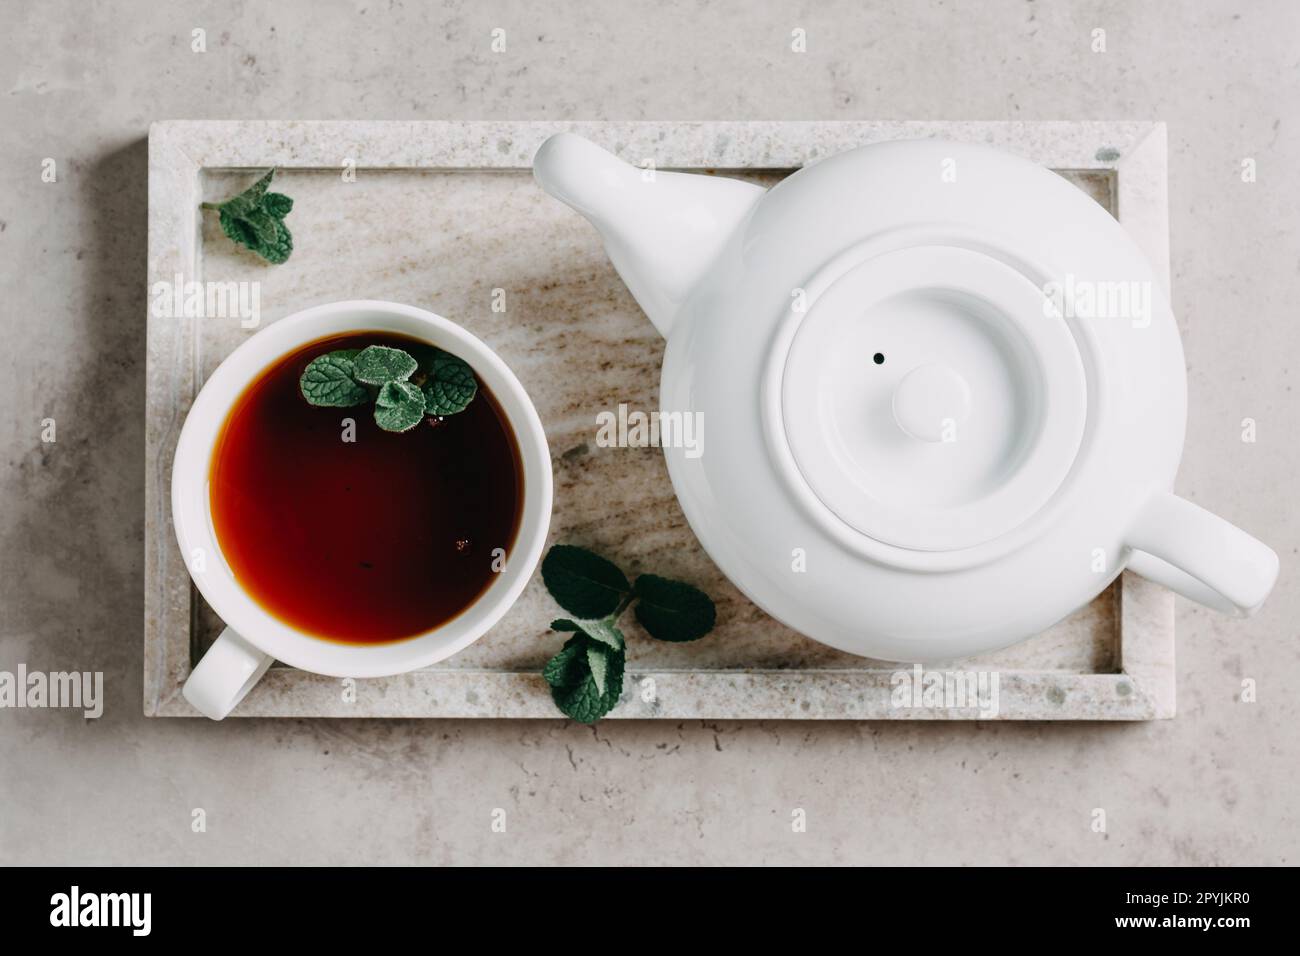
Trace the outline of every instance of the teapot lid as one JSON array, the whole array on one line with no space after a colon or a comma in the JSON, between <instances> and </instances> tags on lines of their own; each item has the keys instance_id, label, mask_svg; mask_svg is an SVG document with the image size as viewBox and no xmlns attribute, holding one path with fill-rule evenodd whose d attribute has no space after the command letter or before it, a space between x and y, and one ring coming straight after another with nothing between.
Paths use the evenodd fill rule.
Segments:
<instances>
[{"instance_id":1,"label":"teapot lid","mask_svg":"<svg viewBox=\"0 0 1300 956\"><path fill-rule=\"evenodd\" d=\"M768 431L783 434L798 475L820 507L863 537L914 552L950 552L977 547L1020 527L1048 504L1071 470L1083 439L1088 410L1087 378L1075 337L1040 287L1023 272L986 251L935 242L895 249L838 269L833 262L809 286L818 291L773 359L780 385L770 389L781 425Z\"/></svg>"}]
</instances>

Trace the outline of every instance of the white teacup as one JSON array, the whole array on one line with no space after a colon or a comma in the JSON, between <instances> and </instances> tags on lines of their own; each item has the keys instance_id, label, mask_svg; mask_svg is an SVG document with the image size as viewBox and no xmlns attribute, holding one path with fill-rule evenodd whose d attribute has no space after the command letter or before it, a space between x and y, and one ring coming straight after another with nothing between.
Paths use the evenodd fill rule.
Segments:
<instances>
[{"instance_id":1,"label":"white teacup","mask_svg":"<svg viewBox=\"0 0 1300 956\"><path fill-rule=\"evenodd\" d=\"M468 331L437 315L415 307L380 301L346 301L309 308L271 324L234 350L205 383L190 411L177 444L172 476L172 509L178 541L197 588L227 626L198 664L183 687L183 696L201 713L218 721L228 715L277 659L297 668L335 677L377 677L411 671L447 658L468 646L496 624L520 595L541 557L550 521L553 488L549 450L538 413L517 378L496 354ZM448 622L420 635L387 643L347 644L315 637L272 616L254 600L236 578L222 552L210 513L209 470L216 440L233 404L249 384L284 356L302 346L328 336L368 330L401 333L440 347L466 360L496 398L515 434L523 470L523 506L517 536L503 569L469 608ZM203 555L200 571L192 556Z\"/></svg>"}]
</instances>

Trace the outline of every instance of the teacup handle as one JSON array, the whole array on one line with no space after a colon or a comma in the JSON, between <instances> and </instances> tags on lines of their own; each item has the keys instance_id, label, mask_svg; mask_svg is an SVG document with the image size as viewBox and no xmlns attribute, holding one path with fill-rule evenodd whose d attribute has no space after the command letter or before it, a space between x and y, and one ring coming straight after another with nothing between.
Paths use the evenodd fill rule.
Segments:
<instances>
[{"instance_id":1,"label":"teacup handle","mask_svg":"<svg viewBox=\"0 0 1300 956\"><path fill-rule=\"evenodd\" d=\"M220 720L227 716L261 678L273 662L273 658L252 645L228 626L209 648L192 672L182 689L183 697L204 715L214 720Z\"/></svg>"},{"instance_id":2,"label":"teacup handle","mask_svg":"<svg viewBox=\"0 0 1300 956\"><path fill-rule=\"evenodd\" d=\"M1275 552L1262 542L1216 515L1176 495L1162 492L1150 499L1127 536L1126 544L1133 549L1128 568L1198 603L1239 616L1254 614L1269 594L1279 573L1279 559Z\"/></svg>"}]
</instances>

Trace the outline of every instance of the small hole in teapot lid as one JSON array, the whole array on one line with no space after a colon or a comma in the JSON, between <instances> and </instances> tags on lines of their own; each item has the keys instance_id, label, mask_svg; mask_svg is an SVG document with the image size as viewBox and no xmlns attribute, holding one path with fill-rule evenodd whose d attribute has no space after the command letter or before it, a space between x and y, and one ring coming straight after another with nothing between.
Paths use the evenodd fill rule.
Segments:
<instances>
[{"instance_id":1,"label":"small hole in teapot lid","mask_svg":"<svg viewBox=\"0 0 1300 956\"><path fill-rule=\"evenodd\" d=\"M873 362L878 365L884 364L885 358L883 353L878 352L873 355Z\"/></svg>"}]
</instances>

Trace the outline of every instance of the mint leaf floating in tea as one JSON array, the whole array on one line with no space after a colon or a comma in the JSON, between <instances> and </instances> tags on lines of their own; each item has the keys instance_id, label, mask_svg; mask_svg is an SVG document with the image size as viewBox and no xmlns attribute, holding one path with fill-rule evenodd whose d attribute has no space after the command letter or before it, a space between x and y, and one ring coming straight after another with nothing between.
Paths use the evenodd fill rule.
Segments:
<instances>
[{"instance_id":1,"label":"mint leaf floating in tea","mask_svg":"<svg viewBox=\"0 0 1300 956\"><path fill-rule=\"evenodd\" d=\"M405 382L416 370L418 365L414 357L400 349L377 345L372 345L361 351L354 360L354 376L358 382L378 386L393 382Z\"/></svg>"},{"instance_id":2,"label":"mint leaf floating in tea","mask_svg":"<svg viewBox=\"0 0 1300 956\"><path fill-rule=\"evenodd\" d=\"M440 351L433 357L423 389L427 414L445 416L460 412L473 400L477 391L477 382L472 371L464 361L449 353Z\"/></svg>"},{"instance_id":3,"label":"mint leaf floating in tea","mask_svg":"<svg viewBox=\"0 0 1300 956\"><path fill-rule=\"evenodd\" d=\"M713 629L716 619L716 609L712 602L703 592L688 584L650 574L638 576L634 589L638 602L635 609L636 619L652 637L665 642L686 642L698 639Z\"/></svg>"},{"instance_id":4,"label":"mint leaf floating in tea","mask_svg":"<svg viewBox=\"0 0 1300 956\"><path fill-rule=\"evenodd\" d=\"M318 357L310 362L300 378L300 390L308 402L313 405L329 407L350 407L367 402L370 398L369 390L354 380L354 360L358 350L338 350Z\"/></svg>"},{"instance_id":5,"label":"mint leaf floating in tea","mask_svg":"<svg viewBox=\"0 0 1300 956\"><path fill-rule=\"evenodd\" d=\"M293 200L286 195L267 192L276 170L272 169L244 192L222 203L202 203L200 208L216 210L224 234L234 242L245 247L273 264L283 263L290 257L293 247L292 237L283 220L292 209Z\"/></svg>"},{"instance_id":6,"label":"mint leaf floating in tea","mask_svg":"<svg viewBox=\"0 0 1300 956\"><path fill-rule=\"evenodd\" d=\"M376 398L375 421L382 429L392 432L405 432L416 426L424 417L424 399L419 389L408 381L389 381L381 387Z\"/></svg>"},{"instance_id":7,"label":"mint leaf floating in tea","mask_svg":"<svg viewBox=\"0 0 1300 956\"><path fill-rule=\"evenodd\" d=\"M392 432L408 432L427 416L445 417L463 411L477 394L477 381L471 368L460 359L442 350L412 342L412 348L428 359L424 364L404 349L374 344L360 350L338 350L317 357L309 363L300 378L300 392L309 404L327 407L349 407L373 401L375 421L381 429ZM441 388L436 399L430 399L430 386Z\"/></svg>"},{"instance_id":8,"label":"mint leaf floating in tea","mask_svg":"<svg viewBox=\"0 0 1300 956\"><path fill-rule=\"evenodd\" d=\"M656 639L674 642L692 641L711 631L716 621L716 609L707 595L687 583L652 575L640 575L634 588L616 565L584 548L558 544L550 549L542 565L543 581L555 601L576 617L553 620L551 630L574 634L543 668L542 675L551 688L552 698L561 712L582 723L592 723L614 708L621 698L627 643L616 621L632 602L637 600L636 617L648 634Z\"/></svg>"}]
</instances>

